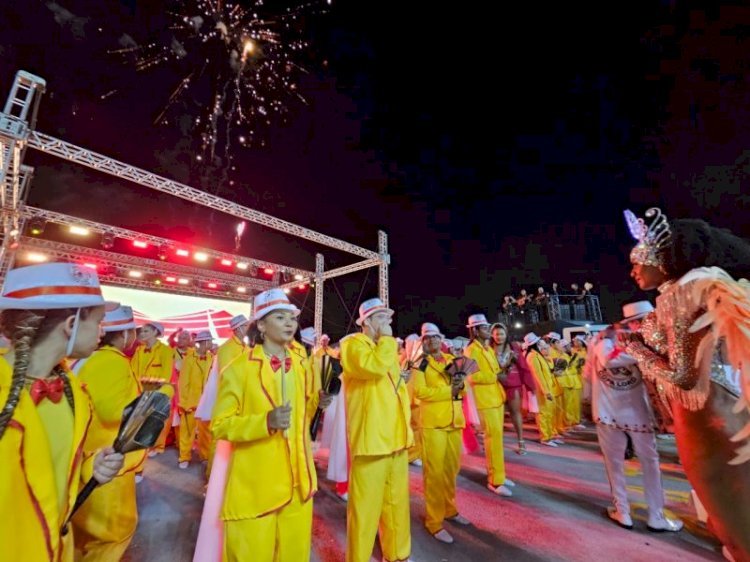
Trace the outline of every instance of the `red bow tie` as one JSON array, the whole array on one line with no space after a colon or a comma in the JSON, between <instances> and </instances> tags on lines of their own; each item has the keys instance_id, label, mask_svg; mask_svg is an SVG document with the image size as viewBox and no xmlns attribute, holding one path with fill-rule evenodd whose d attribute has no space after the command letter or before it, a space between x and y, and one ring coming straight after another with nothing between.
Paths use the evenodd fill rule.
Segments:
<instances>
[{"instance_id":1,"label":"red bow tie","mask_svg":"<svg viewBox=\"0 0 750 562\"><path fill-rule=\"evenodd\" d=\"M201 360L202 361L207 359L207 355L201 355L203 356L199 356L199 360Z\"/></svg>"},{"instance_id":2,"label":"red bow tie","mask_svg":"<svg viewBox=\"0 0 750 562\"><path fill-rule=\"evenodd\" d=\"M435 361L439 363L444 364L445 363L445 359L442 355L439 357L434 358Z\"/></svg>"},{"instance_id":3,"label":"red bow tie","mask_svg":"<svg viewBox=\"0 0 750 562\"><path fill-rule=\"evenodd\" d=\"M281 366L281 361L277 356L272 356L270 360L270 365L274 372L277 372ZM291 358L287 357L285 360L285 371L289 371L291 368Z\"/></svg>"},{"instance_id":4,"label":"red bow tie","mask_svg":"<svg viewBox=\"0 0 750 562\"><path fill-rule=\"evenodd\" d=\"M61 377L57 377L49 381L38 379L31 385L30 392L31 397L35 405L38 405L41 400L47 398L54 403L58 403L62 398L64 391L64 382Z\"/></svg>"},{"instance_id":5,"label":"red bow tie","mask_svg":"<svg viewBox=\"0 0 750 562\"><path fill-rule=\"evenodd\" d=\"M150 354L152 350L152 349L144 347L143 352L145 354Z\"/></svg>"}]
</instances>

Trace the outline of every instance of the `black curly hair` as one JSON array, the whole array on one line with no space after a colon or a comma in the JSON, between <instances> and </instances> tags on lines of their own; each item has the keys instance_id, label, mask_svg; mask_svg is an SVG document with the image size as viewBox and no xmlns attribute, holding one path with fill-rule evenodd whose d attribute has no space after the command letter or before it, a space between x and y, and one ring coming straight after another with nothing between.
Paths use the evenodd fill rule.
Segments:
<instances>
[{"instance_id":1,"label":"black curly hair","mask_svg":"<svg viewBox=\"0 0 750 562\"><path fill-rule=\"evenodd\" d=\"M750 278L750 242L733 234L728 230L713 227L702 219L678 219L670 221L673 241L660 251L664 264L665 273L672 279L677 279L696 267L721 267L736 279L743 278Z\"/></svg>"}]
</instances>

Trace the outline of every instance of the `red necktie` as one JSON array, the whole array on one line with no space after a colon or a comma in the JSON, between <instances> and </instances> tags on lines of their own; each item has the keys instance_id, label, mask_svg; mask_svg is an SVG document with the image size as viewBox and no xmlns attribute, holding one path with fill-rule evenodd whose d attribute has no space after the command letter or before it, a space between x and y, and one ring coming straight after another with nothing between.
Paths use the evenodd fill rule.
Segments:
<instances>
[{"instance_id":1,"label":"red necktie","mask_svg":"<svg viewBox=\"0 0 750 562\"><path fill-rule=\"evenodd\" d=\"M31 398L37 406L42 399L47 398L54 403L58 403L62 398L64 391L64 383L62 377L57 377L49 381L38 379L31 385L30 392Z\"/></svg>"},{"instance_id":2,"label":"red necktie","mask_svg":"<svg viewBox=\"0 0 750 562\"><path fill-rule=\"evenodd\" d=\"M270 365L274 372L277 372L281 366L281 361L277 356L272 356L270 361ZM285 371L289 371L291 368L291 358L287 357L285 360Z\"/></svg>"}]
</instances>

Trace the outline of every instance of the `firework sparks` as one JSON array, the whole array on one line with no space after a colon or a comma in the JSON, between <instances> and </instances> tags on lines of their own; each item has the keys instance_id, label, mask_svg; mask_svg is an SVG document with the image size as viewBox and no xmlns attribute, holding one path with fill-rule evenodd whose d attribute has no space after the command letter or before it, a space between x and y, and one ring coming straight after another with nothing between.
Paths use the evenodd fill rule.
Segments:
<instances>
[{"instance_id":1,"label":"firework sparks","mask_svg":"<svg viewBox=\"0 0 750 562\"><path fill-rule=\"evenodd\" d=\"M282 15L266 8L263 0L253 0L242 4L220 0L178 0L168 12L167 30L162 30L161 39L139 44L128 34L120 37L120 48L110 51L131 61L138 72L146 72L156 67L169 65L184 73L155 119L157 125L171 122L170 112L184 112L184 107L199 107L198 115L194 115L193 124L205 161L213 162L218 152L223 149L226 163L231 161L230 149L237 144L245 147L265 144L264 134L275 120L284 120L293 104L307 103L298 90L299 76L306 71L300 61L306 54L309 44L302 36L303 16L323 12L330 2L326 0L318 0L286 9Z\"/></svg>"}]
</instances>

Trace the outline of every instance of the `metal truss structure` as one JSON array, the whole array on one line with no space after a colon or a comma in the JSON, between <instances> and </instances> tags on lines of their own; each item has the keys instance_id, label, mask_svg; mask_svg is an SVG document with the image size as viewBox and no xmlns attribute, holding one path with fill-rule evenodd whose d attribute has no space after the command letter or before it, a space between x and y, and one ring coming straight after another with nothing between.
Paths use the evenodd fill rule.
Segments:
<instances>
[{"instance_id":1,"label":"metal truss structure","mask_svg":"<svg viewBox=\"0 0 750 562\"><path fill-rule=\"evenodd\" d=\"M266 214L44 134L35 130L37 112L47 83L41 78L24 71L18 71L0 118L0 205L2 209L2 244L0 248L0 280L12 266L18 249L45 253L58 259L90 263L96 267L104 283L149 290L243 301L251 294L279 285L282 272L296 276L295 280L279 286L286 288L315 282L315 327L318 333L322 332L323 290L325 280L375 266L379 267L379 296L388 305L388 270L389 260L387 234L378 230L378 251L373 251ZM96 233L133 241L140 241L166 248L179 248L185 245L171 240L25 205L34 170L23 163L27 147L93 169L240 219L245 220L360 257L364 260L325 272L323 254L316 254L315 270L283 265L209 249L192 248L215 260L229 260L256 268L269 268L274 270L273 280L268 281L238 274L188 266L81 246L22 236L25 222L34 219L65 225L82 227ZM125 269L157 276L185 276L186 285L161 283L121 275ZM235 291L241 287L248 293L241 296Z\"/></svg>"}]
</instances>

